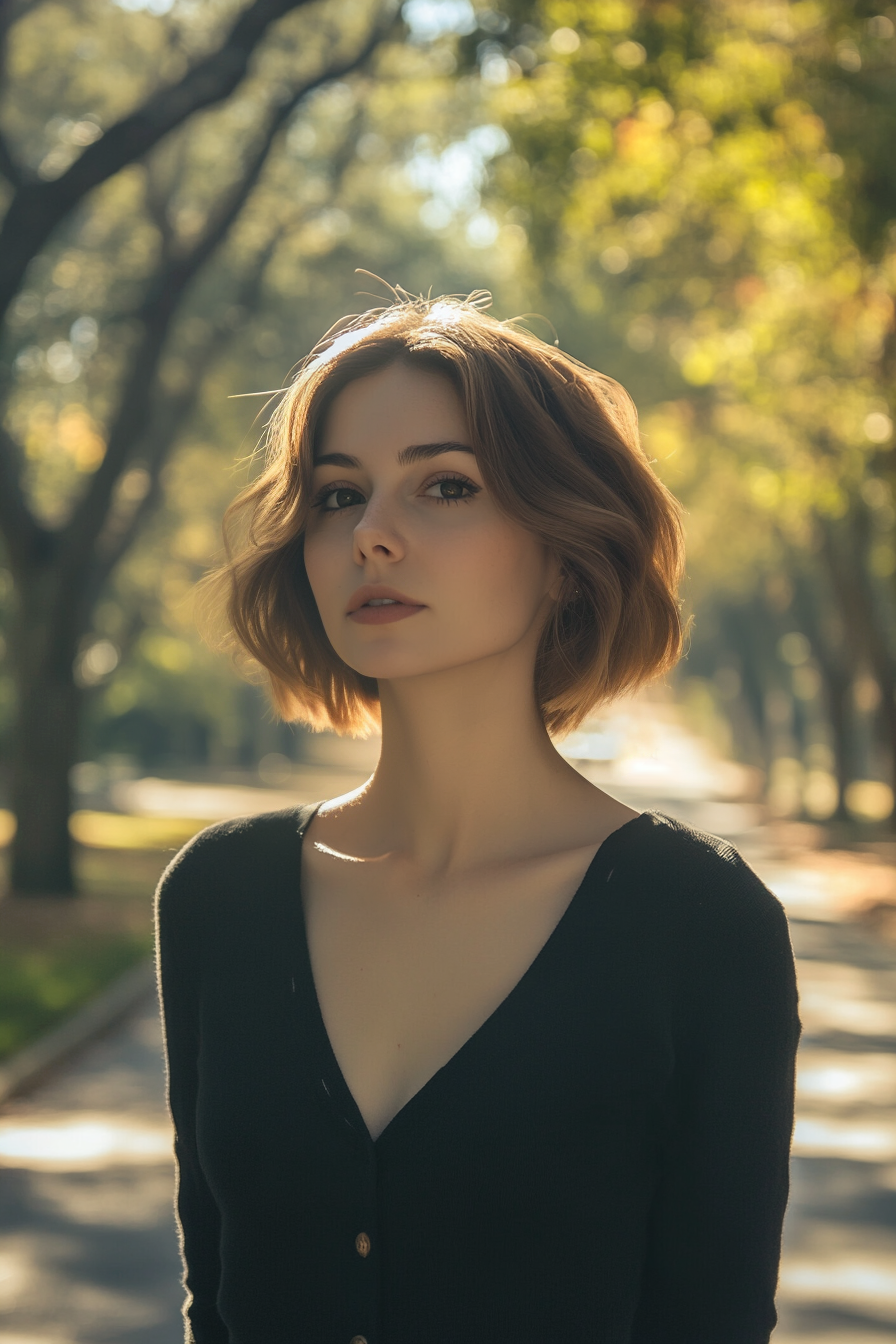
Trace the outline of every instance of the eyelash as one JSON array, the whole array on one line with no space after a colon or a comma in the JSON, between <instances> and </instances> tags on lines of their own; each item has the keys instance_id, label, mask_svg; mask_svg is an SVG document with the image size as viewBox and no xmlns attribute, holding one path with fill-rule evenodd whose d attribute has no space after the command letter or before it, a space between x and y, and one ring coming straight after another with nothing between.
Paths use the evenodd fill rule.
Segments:
<instances>
[{"instance_id":1,"label":"eyelash","mask_svg":"<svg viewBox=\"0 0 896 1344\"><path fill-rule=\"evenodd\" d=\"M457 472L448 471L431 478L422 487L424 491L443 481L449 481L462 485L470 492L458 499L433 497L438 504L453 505L470 502L481 488L468 478ZM323 516L339 514L346 511L346 509L323 507L326 499L335 492L345 489L361 493L352 483L341 483L337 481L329 483L318 491L312 503L311 507L319 510Z\"/></svg>"}]
</instances>

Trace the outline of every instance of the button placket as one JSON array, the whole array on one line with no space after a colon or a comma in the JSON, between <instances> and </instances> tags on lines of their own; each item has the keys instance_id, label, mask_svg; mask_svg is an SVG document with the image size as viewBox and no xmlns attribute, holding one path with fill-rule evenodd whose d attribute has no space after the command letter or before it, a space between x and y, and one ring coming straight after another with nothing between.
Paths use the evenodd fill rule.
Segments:
<instances>
[{"instance_id":1,"label":"button placket","mask_svg":"<svg viewBox=\"0 0 896 1344\"><path fill-rule=\"evenodd\" d=\"M365 1126L362 1134L356 1134L364 1151L363 1175L359 1172L360 1179L355 1214L357 1220L351 1232L351 1255L356 1267L349 1275L355 1307L360 1309L355 1321L366 1331L373 1331L372 1335L360 1332L353 1336L347 1344L367 1344L378 1339L379 1260L377 1234L377 1215L379 1178L377 1149Z\"/></svg>"}]
</instances>

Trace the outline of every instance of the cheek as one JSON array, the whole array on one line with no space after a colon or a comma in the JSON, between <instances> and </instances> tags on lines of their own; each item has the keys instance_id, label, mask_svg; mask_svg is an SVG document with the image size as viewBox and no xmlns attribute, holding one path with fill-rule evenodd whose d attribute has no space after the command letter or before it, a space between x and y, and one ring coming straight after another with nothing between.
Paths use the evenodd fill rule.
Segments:
<instances>
[{"instance_id":1,"label":"cheek","mask_svg":"<svg viewBox=\"0 0 896 1344\"><path fill-rule=\"evenodd\" d=\"M488 526L470 532L445 566L446 574L455 576L457 590L463 588L465 599L486 613L492 611L504 618L530 618L541 605L550 582L549 563L545 547L528 533L497 518Z\"/></svg>"},{"instance_id":2,"label":"cheek","mask_svg":"<svg viewBox=\"0 0 896 1344\"><path fill-rule=\"evenodd\" d=\"M313 593L320 607L323 616L328 591L333 588L338 581L343 553L350 544L345 539L328 535L325 526L318 526L306 533L303 550L306 574Z\"/></svg>"}]
</instances>

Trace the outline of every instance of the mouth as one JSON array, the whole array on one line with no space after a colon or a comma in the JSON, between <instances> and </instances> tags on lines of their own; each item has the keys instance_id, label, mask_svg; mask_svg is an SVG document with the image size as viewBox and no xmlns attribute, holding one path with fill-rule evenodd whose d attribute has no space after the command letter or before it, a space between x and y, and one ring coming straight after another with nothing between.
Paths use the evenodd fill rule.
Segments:
<instances>
[{"instance_id":1,"label":"mouth","mask_svg":"<svg viewBox=\"0 0 896 1344\"><path fill-rule=\"evenodd\" d=\"M359 624L386 624L414 615L425 609L424 605L395 590L367 587L357 591L350 601L347 613L348 618Z\"/></svg>"}]
</instances>

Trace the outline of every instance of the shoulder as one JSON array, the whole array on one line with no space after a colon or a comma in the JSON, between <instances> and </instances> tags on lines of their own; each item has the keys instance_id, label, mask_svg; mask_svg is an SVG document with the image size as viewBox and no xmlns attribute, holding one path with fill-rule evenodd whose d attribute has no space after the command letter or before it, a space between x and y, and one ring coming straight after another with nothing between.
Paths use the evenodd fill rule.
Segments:
<instances>
[{"instance_id":1,"label":"shoulder","mask_svg":"<svg viewBox=\"0 0 896 1344\"><path fill-rule=\"evenodd\" d=\"M715 930L721 937L726 931L740 938L754 931L757 935L788 939L786 915L779 900L731 842L656 810L642 814L643 829L633 851L637 875L667 918L684 931Z\"/></svg>"},{"instance_id":2,"label":"shoulder","mask_svg":"<svg viewBox=\"0 0 896 1344\"><path fill-rule=\"evenodd\" d=\"M731 842L657 811L642 814L637 843L629 844L618 876L626 875L616 900L656 973L678 1003L697 1015L690 1022L699 1035L708 1030L724 1030L745 1012L758 1022L796 1021L797 995L794 960L787 917L781 903Z\"/></svg>"},{"instance_id":3,"label":"shoulder","mask_svg":"<svg viewBox=\"0 0 896 1344\"><path fill-rule=\"evenodd\" d=\"M211 894L224 899L227 893L257 882L260 875L275 876L279 870L294 870L298 839L314 811L314 804L229 819L205 827L180 849L161 874L156 892L156 904L161 914L175 917L178 910L186 916L189 910L204 905Z\"/></svg>"}]
</instances>

